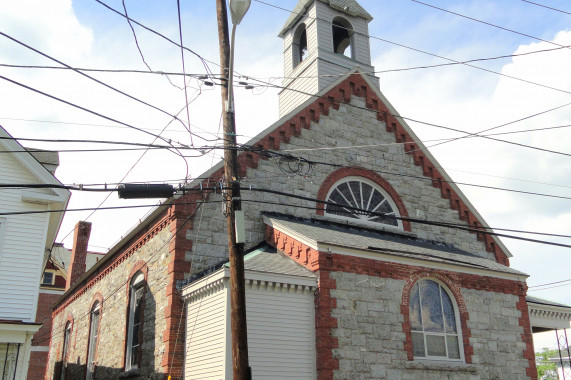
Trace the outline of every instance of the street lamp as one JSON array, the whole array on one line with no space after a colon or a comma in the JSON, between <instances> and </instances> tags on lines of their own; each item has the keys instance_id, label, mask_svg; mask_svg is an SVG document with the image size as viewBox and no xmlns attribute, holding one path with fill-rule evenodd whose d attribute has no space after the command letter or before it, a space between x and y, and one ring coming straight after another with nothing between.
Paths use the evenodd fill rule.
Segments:
<instances>
[{"instance_id":1,"label":"street lamp","mask_svg":"<svg viewBox=\"0 0 571 380\"><path fill-rule=\"evenodd\" d=\"M239 25L244 16L248 10L250 6L251 2L250 0L230 0L230 8L232 21L233 25Z\"/></svg>"},{"instance_id":2,"label":"street lamp","mask_svg":"<svg viewBox=\"0 0 571 380\"><path fill-rule=\"evenodd\" d=\"M230 49L229 77L228 84L228 97L226 105L226 112L234 112L233 88L234 52L234 48L235 32L237 25L239 25L249 8L252 0L230 0L229 4L232 22L231 42Z\"/></svg>"}]
</instances>

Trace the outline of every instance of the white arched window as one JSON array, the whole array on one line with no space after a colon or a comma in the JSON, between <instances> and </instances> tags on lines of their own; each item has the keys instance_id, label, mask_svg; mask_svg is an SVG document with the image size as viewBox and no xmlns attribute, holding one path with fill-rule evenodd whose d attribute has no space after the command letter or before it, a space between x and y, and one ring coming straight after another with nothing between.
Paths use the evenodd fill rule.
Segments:
<instances>
[{"instance_id":1,"label":"white arched window","mask_svg":"<svg viewBox=\"0 0 571 380\"><path fill-rule=\"evenodd\" d=\"M333 18L332 25L333 49L334 52L339 54L344 55L350 58L355 58L353 50L353 29L350 23L346 19L339 17Z\"/></svg>"},{"instance_id":2,"label":"white arched window","mask_svg":"<svg viewBox=\"0 0 571 380\"><path fill-rule=\"evenodd\" d=\"M422 279L415 283L411 291L409 301L409 315L411 327L413 354L415 358L460 360L462 358L460 326L455 304L446 289L438 282L428 279Z\"/></svg>"},{"instance_id":3,"label":"white arched window","mask_svg":"<svg viewBox=\"0 0 571 380\"><path fill-rule=\"evenodd\" d=\"M402 228L402 223L398 218L399 216L397 207L386 191L375 183L362 177L346 177L332 186L326 198L327 203L334 203L335 205L327 204L325 208L325 214L333 217L359 221L361 222L387 225Z\"/></svg>"},{"instance_id":4,"label":"white arched window","mask_svg":"<svg viewBox=\"0 0 571 380\"><path fill-rule=\"evenodd\" d=\"M303 23L298 26L293 37L292 55L293 61L293 66L294 68L306 58L308 51L307 36L306 27Z\"/></svg>"},{"instance_id":5,"label":"white arched window","mask_svg":"<svg viewBox=\"0 0 571 380\"><path fill-rule=\"evenodd\" d=\"M125 370L127 371L134 368L138 368L140 357L140 348L142 341L142 337L143 307L144 285L144 273L138 272L133 278L130 284L129 301L129 309L127 331L127 340L125 360Z\"/></svg>"}]
</instances>

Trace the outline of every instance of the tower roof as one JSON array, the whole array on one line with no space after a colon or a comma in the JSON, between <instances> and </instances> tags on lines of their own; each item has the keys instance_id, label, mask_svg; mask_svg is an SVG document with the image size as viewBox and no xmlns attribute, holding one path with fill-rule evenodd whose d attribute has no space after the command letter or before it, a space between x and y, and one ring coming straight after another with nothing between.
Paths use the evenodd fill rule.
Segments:
<instances>
[{"instance_id":1,"label":"tower roof","mask_svg":"<svg viewBox=\"0 0 571 380\"><path fill-rule=\"evenodd\" d=\"M370 22L373 18L369 13L354 0L318 0L327 4L333 8L353 16L361 17ZM315 0L299 0L299 1L284 25L278 36L282 38L286 31L290 29L305 13L307 9Z\"/></svg>"}]
</instances>

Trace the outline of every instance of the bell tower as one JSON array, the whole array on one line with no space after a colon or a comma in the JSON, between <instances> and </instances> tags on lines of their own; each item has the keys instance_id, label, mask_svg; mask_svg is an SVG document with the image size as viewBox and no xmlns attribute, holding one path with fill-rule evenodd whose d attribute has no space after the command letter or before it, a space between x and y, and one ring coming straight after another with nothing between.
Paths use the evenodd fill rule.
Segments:
<instances>
[{"instance_id":1,"label":"bell tower","mask_svg":"<svg viewBox=\"0 0 571 380\"><path fill-rule=\"evenodd\" d=\"M368 30L368 24L372 19L371 15L354 0L300 0L278 35L284 40L284 78L282 82L283 88L279 95L280 117L286 114L357 66L378 86L378 79L374 74L374 68L371 64L371 59Z\"/></svg>"}]
</instances>

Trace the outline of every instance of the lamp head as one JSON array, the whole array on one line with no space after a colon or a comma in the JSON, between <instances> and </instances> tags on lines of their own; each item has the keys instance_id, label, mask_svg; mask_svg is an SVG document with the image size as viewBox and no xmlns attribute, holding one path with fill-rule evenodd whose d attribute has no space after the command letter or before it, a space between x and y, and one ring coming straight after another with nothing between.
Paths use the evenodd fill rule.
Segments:
<instances>
[{"instance_id":1,"label":"lamp head","mask_svg":"<svg viewBox=\"0 0 571 380\"><path fill-rule=\"evenodd\" d=\"M236 25L239 25L249 8L252 0L230 0L229 4L230 8L232 23Z\"/></svg>"}]
</instances>

